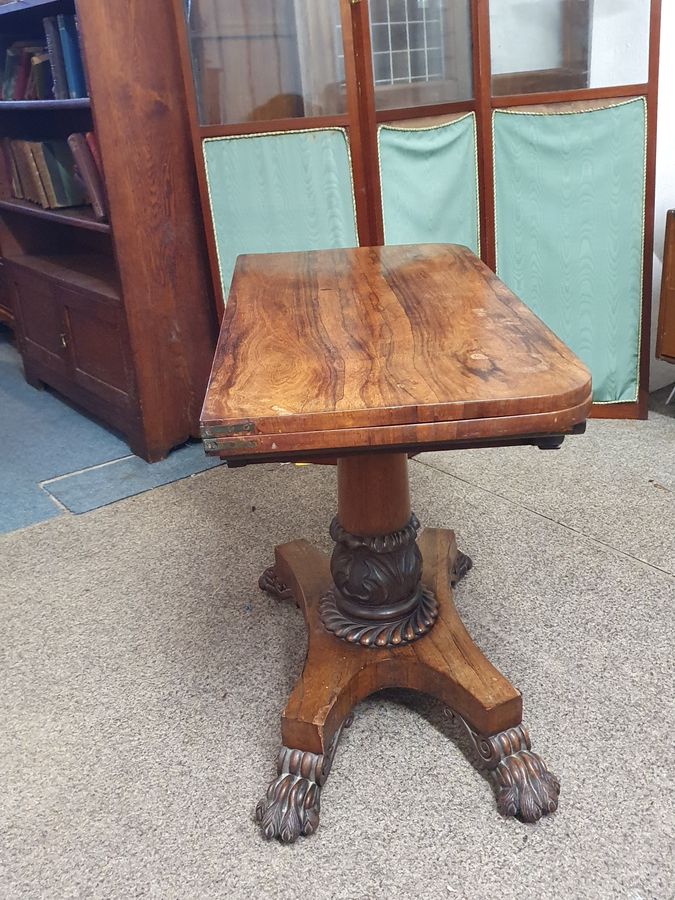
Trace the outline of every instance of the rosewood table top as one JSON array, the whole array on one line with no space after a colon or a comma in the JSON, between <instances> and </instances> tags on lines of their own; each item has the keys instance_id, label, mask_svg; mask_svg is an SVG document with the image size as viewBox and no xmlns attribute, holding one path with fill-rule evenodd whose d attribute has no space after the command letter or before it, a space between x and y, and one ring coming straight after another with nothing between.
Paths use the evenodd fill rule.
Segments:
<instances>
[{"instance_id":1,"label":"rosewood table top","mask_svg":"<svg viewBox=\"0 0 675 900\"><path fill-rule=\"evenodd\" d=\"M412 450L568 433L585 420L591 401L591 374L570 351L468 248L454 245L413 245L242 256L238 259L202 415L202 433L207 451L227 458L286 459L378 450Z\"/></svg>"}]
</instances>

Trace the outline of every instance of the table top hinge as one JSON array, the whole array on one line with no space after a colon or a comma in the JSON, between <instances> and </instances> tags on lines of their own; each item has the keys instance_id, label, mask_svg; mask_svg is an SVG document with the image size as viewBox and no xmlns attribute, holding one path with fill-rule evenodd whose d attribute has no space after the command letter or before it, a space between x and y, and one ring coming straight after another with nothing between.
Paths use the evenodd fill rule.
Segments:
<instances>
[{"instance_id":1,"label":"table top hinge","mask_svg":"<svg viewBox=\"0 0 675 900\"><path fill-rule=\"evenodd\" d=\"M252 420L247 422L242 422L229 425L220 425L209 427L205 430L208 437L221 437L242 434L253 434L255 431L255 424Z\"/></svg>"}]
</instances>

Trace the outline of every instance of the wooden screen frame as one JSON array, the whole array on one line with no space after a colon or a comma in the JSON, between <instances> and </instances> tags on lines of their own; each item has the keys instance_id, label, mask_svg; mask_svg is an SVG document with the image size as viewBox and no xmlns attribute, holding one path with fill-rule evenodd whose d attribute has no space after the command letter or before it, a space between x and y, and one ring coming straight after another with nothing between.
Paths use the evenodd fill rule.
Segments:
<instances>
[{"instance_id":1,"label":"wooden screen frame","mask_svg":"<svg viewBox=\"0 0 675 900\"><path fill-rule=\"evenodd\" d=\"M590 415L602 418L647 418L651 316L652 262L654 228L655 173L661 0L650 0L648 81L644 83L598 88L579 88L522 93L532 74L517 80L522 73L509 73L510 83L522 90L508 95L493 95L490 44L489 0L471 0L473 100L396 109L377 110L372 70L368 0L339 0L344 48L347 110L344 114L306 118L277 119L204 126L199 123L188 34L184 14L184 0L173 0L184 80L188 100L190 124L214 288L218 301L218 315L221 319L224 303L216 245L215 230L211 218L202 143L205 138L235 135L337 127L346 129L351 148L358 231L360 245L382 245L384 241L377 135L378 124L472 111L476 115L479 187L481 258L492 270L496 268L492 118L493 110L587 100L606 100L645 97L647 106L646 177L639 380L638 401L594 405ZM545 86L554 69L539 73L538 83Z\"/></svg>"},{"instance_id":2,"label":"wooden screen frame","mask_svg":"<svg viewBox=\"0 0 675 900\"><path fill-rule=\"evenodd\" d=\"M671 209L667 211L664 244L663 263L658 324L657 329L656 354L657 358L675 364L675 210Z\"/></svg>"}]
</instances>

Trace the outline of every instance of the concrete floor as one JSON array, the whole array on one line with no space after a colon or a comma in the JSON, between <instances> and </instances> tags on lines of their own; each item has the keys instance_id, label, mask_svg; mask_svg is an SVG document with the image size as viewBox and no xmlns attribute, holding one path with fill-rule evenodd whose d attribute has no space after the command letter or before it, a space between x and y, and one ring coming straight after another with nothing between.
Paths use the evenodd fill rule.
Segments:
<instances>
[{"instance_id":1,"label":"concrete floor","mask_svg":"<svg viewBox=\"0 0 675 900\"><path fill-rule=\"evenodd\" d=\"M468 744L435 703L406 692L390 692L362 703L340 746L323 798L318 834L289 847L262 841L252 811L274 773L281 708L302 664L305 642L300 614L292 604L277 604L257 590L257 578L276 544L302 535L328 549L327 526L335 505L335 472L321 467L266 466L211 471L79 516L66 515L0 538L0 895L4 898L449 898L673 898L675 881L672 789L675 583L675 418L657 413L647 422L590 422L587 435L569 439L559 452L542 452L529 448L426 454L411 464L414 507L424 524L453 526L476 563L455 598L468 628L491 660L522 690L533 744L563 783L557 814L531 827L498 816L490 783L467 761Z\"/></svg>"}]
</instances>

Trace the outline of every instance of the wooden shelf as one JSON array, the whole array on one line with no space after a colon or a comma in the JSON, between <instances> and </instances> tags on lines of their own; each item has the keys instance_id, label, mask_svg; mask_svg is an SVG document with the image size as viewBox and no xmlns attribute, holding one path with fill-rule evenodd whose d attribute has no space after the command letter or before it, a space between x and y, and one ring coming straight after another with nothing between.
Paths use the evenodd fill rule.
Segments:
<instances>
[{"instance_id":1,"label":"wooden shelf","mask_svg":"<svg viewBox=\"0 0 675 900\"><path fill-rule=\"evenodd\" d=\"M88 98L36 100L22 100L0 101L0 111L5 110L30 110L34 111L47 110L57 110L62 111L70 109L87 109L91 107L91 102L89 97Z\"/></svg>"},{"instance_id":2,"label":"wooden shelf","mask_svg":"<svg viewBox=\"0 0 675 900\"><path fill-rule=\"evenodd\" d=\"M98 232L109 233L111 229L109 223L97 221L90 207L86 206L61 209L46 209L27 201L16 199L2 199L0 203L0 210L6 210L12 212L49 220L56 223L68 225Z\"/></svg>"},{"instance_id":3,"label":"wooden shelf","mask_svg":"<svg viewBox=\"0 0 675 900\"><path fill-rule=\"evenodd\" d=\"M0 4L0 16L24 11L43 6L55 5L56 0L10 0L12 1Z\"/></svg>"},{"instance_id":4,"label":"wooden shelf","mask_svg":"<svg viewBox=\"0 0 675 900\"><path fill-rule=\"evenodd\" d=\"M8 259L8 263L26 268L36 273L62 283L69 287L102 295L116 301L121 301L121 295L113 258L94 253L85 254L33 255L22 255Z\"/></svg>"}]
</instances>

